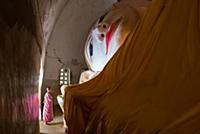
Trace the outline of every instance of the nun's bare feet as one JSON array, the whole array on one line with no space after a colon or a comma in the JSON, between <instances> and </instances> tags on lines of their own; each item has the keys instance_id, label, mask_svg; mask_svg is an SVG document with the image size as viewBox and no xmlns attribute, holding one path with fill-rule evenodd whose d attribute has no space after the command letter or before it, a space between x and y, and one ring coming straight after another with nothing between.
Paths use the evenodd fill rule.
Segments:
<instances>
[{"instance_id":1,"label":"nun's bare feet","mask_svg":"<svg viewBox=\"0 0 200 134\"><path fill-rule=\"evenodd\" d=\"M44 125L49 125L49 123L48 122L44 122Z\"/></svg>"}]
</instances>

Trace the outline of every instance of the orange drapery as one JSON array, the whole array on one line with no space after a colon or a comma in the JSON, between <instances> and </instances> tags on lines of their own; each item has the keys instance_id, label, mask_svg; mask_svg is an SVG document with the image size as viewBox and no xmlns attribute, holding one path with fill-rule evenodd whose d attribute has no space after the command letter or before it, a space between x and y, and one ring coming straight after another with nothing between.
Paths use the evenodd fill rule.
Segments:
<instances>
[{"instance_id":1,"label":"orange drapery","mask_svg":"<svg viewBox=\"0 0 200 134\"><path fill-rule=\"evenodd\" d=\"M129 134L196 134L200 133L200 81L200 21L200 0L153 0L145 16L137 25L117 53L113 57L102 72L95 78L85 83L76 86L68 87L65 94L65 116L70 134L79 134L83 133L92 134L98 133L107 134L119 134L117 133Z\"/></svg>"}]
</instances>

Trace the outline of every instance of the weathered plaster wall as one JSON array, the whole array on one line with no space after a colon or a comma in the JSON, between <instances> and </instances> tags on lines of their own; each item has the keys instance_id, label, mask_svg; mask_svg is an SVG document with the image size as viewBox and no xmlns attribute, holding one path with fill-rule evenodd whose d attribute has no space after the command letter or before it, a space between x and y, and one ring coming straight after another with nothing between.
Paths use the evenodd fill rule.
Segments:
<instances>
[{"instance_id":1,"label":"weathered plaster wall","mask_svg":"<svg viewBox=\"0 0 200 134\"><path fill-rule=\"evenodd\" d=\"M59 90L58 73L63 64L59 62L57 56L64 64L71 69L72 73L72 79L71 83L77 83L80 75L81 69L86 67L84 59L83 50L85 41L90 28L99 17L107 11L116 0L71 0L66 4L62 13L59 17L55 26L52 34L48 43L45 67L45 71L43 89L43 93L46 86L48 85L52 86L54 94L54 100L57 97L55 96L61 92Z\"/></svg>"},{"instance_id":2,"label":"weathered plaster wall","mask_svg":"<svg viewBox=\"0 0 200 134\"><path fill-rule=\"evenodd\" d=\"M52 31L55 25L56 21L59 17L63 10L65 6L69 1L67 0L41 0L43 1L38 0L34 0L35 4L38 5L36 12L39 23L38 27L41 29L40 33L41 35L39 39L41 43L42 45L43 43L41 59L40 64L41 64L40 69L40 73L38 91L39 97L40 115L39 119L40 118L41 120L43 101L43 97L44 91L42 90L43 88L43 84L45 65L46 52L47 48L47 44L52 33Z\"/></svg>"}]
</instances>

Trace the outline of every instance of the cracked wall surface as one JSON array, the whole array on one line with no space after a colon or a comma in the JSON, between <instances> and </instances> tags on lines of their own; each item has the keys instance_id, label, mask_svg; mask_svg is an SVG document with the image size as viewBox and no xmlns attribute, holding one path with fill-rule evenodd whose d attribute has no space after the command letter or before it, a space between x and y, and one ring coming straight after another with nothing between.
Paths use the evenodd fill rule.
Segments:
<instances>
[{"instance_id":1,"label":"cracked wall surface","mask_svg":"<svg viewBox=\"0 0 200 134\"><path fill-rule=\"evenodd\" d=\"M79 79L81 71L86 67L84 59L84 47L87 36L89 31L91 27L97 19L109 9L116 0L89 0L85 1L81 0L70 0L66 3L64 8L57 19L52 33L50 37L49 36L49 41L47 46L45 67L45 71L43 89L44 91L46 86L52 86L54 93L54 101L56 104L56 95L60 93L59 86L59 80L58 82L59 74L59 70L63 65L71 69L72 76L71 83L77 83ZM62 61L60 62L58 61L58 57Z\"/></svg>"}]
</instances>

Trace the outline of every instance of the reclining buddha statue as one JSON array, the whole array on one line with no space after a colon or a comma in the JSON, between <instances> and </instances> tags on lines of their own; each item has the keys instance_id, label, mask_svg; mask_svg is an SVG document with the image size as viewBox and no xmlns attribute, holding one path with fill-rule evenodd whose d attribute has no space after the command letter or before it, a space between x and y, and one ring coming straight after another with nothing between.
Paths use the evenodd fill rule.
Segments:
<instances>
[{"instance_id":1,"label":"reclining buddha statue","mask_svg":"<svg viewBox=\"0 0 200 134\"><path fill-rule=\"evenodd\" d=\"M146 8L147 4L146 0L142 0L134 2L123 0L123 1L115 3L111 9L99 18L92 28L91 29L88 35L85 45L85 52L84 50L85 60L88 67L88 70L82 72L79 80L79 84L81 84L85 82L90 80L96 76L101 72L112 57L117 51L124 43L127 38L132 30L134 29L137 23L141 18ZM60 88L62 95L57 96L57 100L63 112L63 102L64 88L68 88L66 87L68 86L64 85ZM133 14L129 15L130 11Z\"/></svg>"},{"instance_id":2,"label":"reclining buddha statue","mask_svg":"<svg viewBox=\"0 0 200 134\"><path fill-rule=\"evenodd\" d=\"M100 19L96 26L92 31L92 42L97 42L88 46L88 62L95 71L101 71L95 77L81 84L67 87L64 94L64 115L66 123L68 127L68 134L199 134L200 130L199 126L200 122L200 61L200 22L199 24L200 16L199 14L200 4L199 0L154 0L149 4L143 0L123 0L113 5L112 9ZM99 47L102 55L95 55L95 47ZM147 10L144 12L138 7L144 7L147 6ZM101 57L98 64L96 57Z\"/></svg>"},{"instance_id":3,"label":"reclining buddha statue","mask_svg":"<svg viewBox=\"0 0 200 134\"><path fill-rule=\"evenodd\" d=\"M79 82L80 84L89 80L93 78L99 74L103 69L112 57L117 51L124 43L130 33L131 30L133 29L137 22L142 16L142 15L146 8L146 4L147 4L146 0L141 0L139 3L138 1L131 5L129 1L124 0L124 1L116 3L115 3L110 11L101 16L92 28L90 32L86 41L85 48L85 57L87 65L89 69L89 70L82 72ZM129 13L133 13L130 16Z\"/></svg>"},{"instance_id":4,"label":"reclining buddha statue","mask_svg":"<svg viewBox=\"0 0 200 134\"><path fill-rule=\"evenodd\" d=\"M112 8L102 16L101 16L92 28L88 36L85 47L85 57L89 70L85 71L81 74L80 81L79 80L80 85L75 85L66 87L65 91L64 106L64 114L66 123L68 127L68 133L73 134L80 134L86 131L87 126L89 123L90 114L92 115L91 109L94 109L88 105L89 109L85 110L88 111L83 113L82 109L79 108L75 109L72 107L77 105L73 101L73 95L74 93L81 97L85 93L91 93L96 92L95 87L96 85L89 84L92 79L98 78L100 73L101 74L109 62L122 46L126 44L129 36L133 36L135 34L131 31L136 31L136 27L141 20L144 14L149 3L147 0L122 0L113 4ZM96 97L102 94L97 92ZM76 114L73 110L81 113ZM101 90L100 92L104 92L106 90ZM111 71L112 67L107 71ZM104 86L103 82L101 86ZM82 105L84 104L79 104Z\"/></svg>"}]
</instances>

